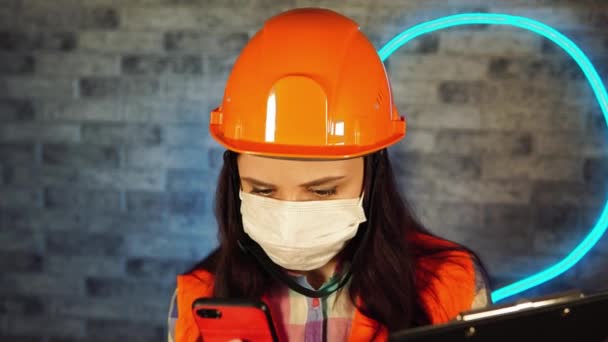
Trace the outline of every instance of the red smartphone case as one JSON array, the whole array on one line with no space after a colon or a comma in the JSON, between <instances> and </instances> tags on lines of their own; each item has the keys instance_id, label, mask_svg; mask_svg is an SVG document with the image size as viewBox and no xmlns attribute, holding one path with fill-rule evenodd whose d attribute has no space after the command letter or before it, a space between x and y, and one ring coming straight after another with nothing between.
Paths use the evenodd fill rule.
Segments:
<instances>
[{"instance_id":1,"label":"red smartphone case","mask_svg":"<svg viewBox=\"0 0 608 342\"><path fill-rule=\"evenodd\" d=\"M192 307L193 314L201 336L204 342L224 342L234 339L240 339L246 342L278 342L278 339L269 310L266 304L260 301L233 299L205 298L199 298L193 302Z\"/></svg>"}]
</instances>

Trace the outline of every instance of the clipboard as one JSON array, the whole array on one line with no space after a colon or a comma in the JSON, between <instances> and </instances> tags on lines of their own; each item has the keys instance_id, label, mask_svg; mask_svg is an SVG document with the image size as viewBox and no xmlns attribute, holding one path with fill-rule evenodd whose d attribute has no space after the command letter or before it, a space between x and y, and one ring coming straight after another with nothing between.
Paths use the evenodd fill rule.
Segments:
<instances>
[{"instance_id":1,"label":"clipboard","mask_svg":"<svg viewBox=\"0 0 608 342\"><path fill-rule=\"evenodd\" d=\"M393 333L389 337L389 341L398 342L422 342L439 341L462 342L495 341L565 341L608 342L608 290L597 294L586 296L578 292L571 292L527 301L509 305L497 305L482 309L461 313L456 320L445 324L408 329Z\"/></svg>"}]
</instances>

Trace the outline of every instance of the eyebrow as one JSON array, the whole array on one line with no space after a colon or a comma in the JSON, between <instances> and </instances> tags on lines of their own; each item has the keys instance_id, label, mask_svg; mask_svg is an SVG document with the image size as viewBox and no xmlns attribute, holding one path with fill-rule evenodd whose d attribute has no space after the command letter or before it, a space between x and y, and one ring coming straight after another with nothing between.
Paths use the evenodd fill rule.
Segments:
<instances>
[{"instance_id":1,"label":"eyebrow","mask_svg":"<svg viewBox=\"0 0 608 342\"><path fill-rule=\"evenodd\" d=\"M330 177L326 177L311 181L300 185L302 187L306 187L322 185L327 183L345 178L345 176L328 176ZM241 179L249 182L256 185L259 185L267 187L275 187L275 185L268 183L249 177L242 177Z\"/></svg>"}]
</instances>

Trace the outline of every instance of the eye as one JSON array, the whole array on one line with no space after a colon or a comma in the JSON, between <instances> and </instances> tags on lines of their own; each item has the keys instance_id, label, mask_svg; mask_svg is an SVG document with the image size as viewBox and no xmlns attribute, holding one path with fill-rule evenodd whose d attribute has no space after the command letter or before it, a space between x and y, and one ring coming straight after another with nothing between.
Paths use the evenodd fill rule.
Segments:
<instances>
[{"instance_id":1,"label":"eye","mask_svg":"<svg viewBox=\"0 0 608 342\"><path fill-rule=\"evenodd\" d=\"M251 191L252 195L253 194L264 196L268 196L272 194L273 190L271 189L267 189L253 188Z\"/></svg>"},{"instance_id":2,"label":"eye","mask_svg":"<svg viewBox=\"0 0 608 342\"><path fill-rule=\"evenodd\" d=\"M320 197L328 197L336 194L336 187L329 189L313 189L309 190L311 191L316 195Z\"/></svg>"}]
</instances>

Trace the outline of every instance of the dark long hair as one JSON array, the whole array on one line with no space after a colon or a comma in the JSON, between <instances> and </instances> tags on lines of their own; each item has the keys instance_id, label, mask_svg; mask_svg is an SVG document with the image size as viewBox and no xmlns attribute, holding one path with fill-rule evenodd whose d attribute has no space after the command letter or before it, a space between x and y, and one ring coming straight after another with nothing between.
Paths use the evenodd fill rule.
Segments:
<instances>
[{"instance_id":1,"label":"dark long hair","mask_svg":"<svg viewBox=\"0 0 608 342\"><path fill-rule=\"evenodd\" d=\"M416 233L431 235L416 219L399 193L387 151L384 149L364 157L364 208L368 221L361 225L356 236L348 242L337 257L352 261L352 276L348 291L350 299L364 315L371 318L393 331L431 323L419 299L417 289L421 289L415 276L415 260L421 257L444 257L446 250L458 249L469 252L476 259L476 255L464 247L455 244L450 247L429 246L408 242L405 234ZM237 164L238 153L226 151L215 197L215 213L219 228L219 247L195 267L210 271L215 274L214 297L225 297L259 298L271 287L277 285L274 280L251 256L243 253L236 242L245 235L240 214L240 200L238 196L240 181ZM364 257L353 257L358 249L362 249ZM366 230L371 230L364 240ZM354 299L360 298L360 306Z\"/></svg>"}]
</instances>

